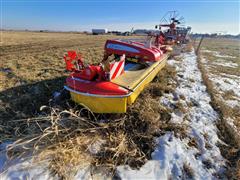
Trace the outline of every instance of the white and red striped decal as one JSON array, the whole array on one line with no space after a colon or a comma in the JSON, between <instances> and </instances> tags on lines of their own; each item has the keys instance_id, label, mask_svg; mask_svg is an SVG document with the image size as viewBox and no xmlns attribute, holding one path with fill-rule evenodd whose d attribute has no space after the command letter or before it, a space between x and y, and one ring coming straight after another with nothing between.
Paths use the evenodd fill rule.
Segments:
<instances>
[{"instance_id":1,"label":"white and red striped decal","mask_svg":"<svg viewBox=\"0 0 240 180\"><path fill-rule=\"evenodd\" d=\"M163 51L161 50L159 50L160 54L160 56L163 55Z\"/></svg>"},{"instance_id":2,"label":"white and red striped decal","mask_svg":"<svg viewBox=\"0 0 240 180\"><path fill-rule=\"evenodd\" d=\"M122 59L118 62L115 62L110 64L110 80L111 80L117 77L123 73L124 71L125 60L125 56L120 58Z\"/></svg>"}]
</instances>

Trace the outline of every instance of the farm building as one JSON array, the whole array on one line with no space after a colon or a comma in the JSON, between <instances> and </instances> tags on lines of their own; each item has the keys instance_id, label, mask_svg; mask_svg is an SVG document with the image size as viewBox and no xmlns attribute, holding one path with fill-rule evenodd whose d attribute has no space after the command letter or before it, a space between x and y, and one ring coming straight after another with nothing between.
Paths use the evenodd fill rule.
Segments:
<instances>
[{"instance_id":1,"label":"farm building","mask_svg":"<svg viewBox=\"0 0 240 180\"><path fill-rule=\"evenodd\" d=\"M108 30L106 29L92 29L92 34L96 35L99 34L104 34L108 33Z\"/></svg>"}]
</instances>

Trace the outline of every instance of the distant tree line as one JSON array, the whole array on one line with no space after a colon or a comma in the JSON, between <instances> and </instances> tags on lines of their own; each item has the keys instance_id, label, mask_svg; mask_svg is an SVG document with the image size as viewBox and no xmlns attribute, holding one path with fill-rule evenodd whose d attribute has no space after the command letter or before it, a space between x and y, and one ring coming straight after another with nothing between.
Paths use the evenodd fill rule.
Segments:
<instances>
[{"instance_id":1,"label":"distant tree line","mask_svg":"<svg viewBox=\"0 0 240 180\"><path fill-rule=\"evenodd\" d=\"M236 39L240 39L240 34L236 35L226 34L210 33L212 34L204 33L206 34L198 33L195 33L191 34L191 37L194 38L199 38L203 36L206 38L227 38Z\"/></svg>"}]
</instances>

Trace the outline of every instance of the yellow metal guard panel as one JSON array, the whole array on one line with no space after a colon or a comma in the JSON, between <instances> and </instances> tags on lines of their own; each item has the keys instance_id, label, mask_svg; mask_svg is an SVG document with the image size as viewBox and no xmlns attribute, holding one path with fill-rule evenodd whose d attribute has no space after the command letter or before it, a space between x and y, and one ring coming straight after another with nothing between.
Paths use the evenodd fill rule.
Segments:
<instances>
[{"instance_id":1,"label":"yellow metal guard panel","mask_svg":"<svg viewBox=\"0 0 240 180\"><path fill-rule=\"evenodd\" d=\"M166 61L169 56L169 54L165 54L162 60L156 62L149 67L143 69L137 70L126 71L124 74L112 80L112 82L123 87L125 87L129 89L134 90L135 87L152 71L160 64L164 61Z\"/></svg>"},{"instance_id":2,"label":"yellow metal guard panel","mask_svg":"<svg viewBox=\"0 0 240 180\"><path fill-rule=\"evenodd\" d=\"M106 97L108 98L101 97L87 96L79 94L72 92L70 92L72 100L76 102L77 103L82 104L82 105L87 107L88 108L93 112L98 113L122 113L126 112L127 108L127 97L119 98L112 98Z\"/></svg>"},{"instance_id":3,"label":"yellow metal guard panel","mask_svg":"<svg viewBox=\"0 0 240 180\"><path fill-rule=\"evenodd\" d=\"M133 92L128 98L128 104L132 104L136 99L141 92L142 92L145 87L146 86L150 83L161 69L165 66L166 62L167 59L165 59L161 61L162 62L157 65L159 66L157 66L152 70L150 74L149 74L144 78L142 82L139 83L135 88Z\"/></svg>"}]
</instances>

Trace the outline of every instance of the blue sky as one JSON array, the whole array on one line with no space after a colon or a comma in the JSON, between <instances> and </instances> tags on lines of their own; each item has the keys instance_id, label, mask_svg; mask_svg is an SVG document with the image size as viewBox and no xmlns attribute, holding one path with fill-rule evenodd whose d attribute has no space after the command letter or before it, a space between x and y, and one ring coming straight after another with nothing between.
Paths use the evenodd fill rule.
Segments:
<instances>
[{"instance_id":1,"label":"blue sky","mask_svg":"<svg viewBox=\"0 0 240 180\"><path fill-rule=\"evenodd\" d=\"M135 29L140 28L154 28L154 25L158 23L163 15L170 10L177 10L181 15L185 17L186 25L192 26L194 32L206 32L211 33L223 31L228 33L235 34L240 33L239 12L239 0L201 0L203 1L197 0L161 0L139 0L117 0L116 1L106 0L101 1L97 0L43 0L1 0L1 27L7 29L26 29L37 30L42 29L67 31L74 30L90 30L93 28L107 28L110 30L122 30L120 31L130 30L133 26Z\"/></svg>"}]
</instances>

